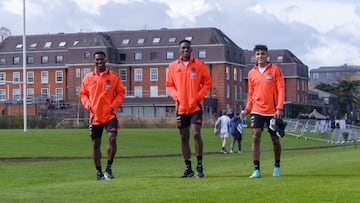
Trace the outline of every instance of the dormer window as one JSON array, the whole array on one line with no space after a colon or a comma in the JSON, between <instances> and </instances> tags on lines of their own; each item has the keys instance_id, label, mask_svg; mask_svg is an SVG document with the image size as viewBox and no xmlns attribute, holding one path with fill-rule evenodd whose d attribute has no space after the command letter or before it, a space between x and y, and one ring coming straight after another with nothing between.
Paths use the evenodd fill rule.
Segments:
<instances>
[{"instance_id":1,"label":"dormer window","mask_svg":"<svg viewBox=\"0 0 360 203\"><path fill-rule=\"evenodd\" d=\"M17 44L16 47L16 49L20 49L24 46L21 44Z\"/></svg>"},{"instance_id":2,"label":"dormer window","mask_svg":"<svg viewBox=\"0 0 360 203\"><path fill-rule=\"evenodd\" d=\"M44 48L50 48L52 44L52 42L46 42L44 46Z\"/></svg>"}]
</instances>

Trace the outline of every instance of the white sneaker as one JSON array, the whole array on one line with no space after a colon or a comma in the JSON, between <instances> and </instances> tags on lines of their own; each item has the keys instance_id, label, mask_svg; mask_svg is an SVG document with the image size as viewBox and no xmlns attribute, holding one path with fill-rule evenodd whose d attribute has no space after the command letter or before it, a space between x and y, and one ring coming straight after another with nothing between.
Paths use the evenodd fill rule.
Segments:
<instances>
[{"instance_id":1,"label":"white sneaker","mask_svg":"<svg viewBox=\"0 0 360 203\"><path fill-rule=\"evenodd\" d=\"M233 150L230 150L230 154L233 154Z\"/></svg>"}]
</instances>

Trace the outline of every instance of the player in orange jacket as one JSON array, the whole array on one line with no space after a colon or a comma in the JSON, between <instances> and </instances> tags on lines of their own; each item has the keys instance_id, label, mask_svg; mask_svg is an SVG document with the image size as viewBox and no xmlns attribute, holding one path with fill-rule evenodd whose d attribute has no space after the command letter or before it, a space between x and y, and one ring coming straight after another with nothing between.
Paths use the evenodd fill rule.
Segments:
<instances>
[{"instance_id":1,"label":"player in orange jacket","mask_svg":"<svg viewBox=\"0 0 360 203\"><path fill-rule=\"evenodd\" d=\"M260 167L260 146L261 136L265 123L267 124L274 148L274 156L275 160L273 176L280 176L280 164L281 146L279 138L275 132L269 128L271 118L282 118L283 114L285 95L285 84L283 75L280 69L277 65L268 63L267 59L268 57L268 48L264 45L256 45L254 49L257 64L248 72L248 99L246 108L241 112L240 117L244 118L246 114L251 113L250 124L252 131L252 156L255 170L250 178L261 178Z\"/></svg>"},{"instance_id":2,"label":"player in orange jacket","mask_svg":"<svg viewBox=\"0 0 360 203\"><path fill-rule=\"evenodd\" d=\"M194 58L191 54L191 42L187 40L182 40L179 44L179 50L180 58L169 64L166 85L172 98L174 99L176 107L176 114L177 124L181 137L182 153L185 161L186 169L182 177L193 177L194 173L191 166L191 153L189 141L190 133L190 128L191 126L192 134L194 139L195 151L197 158L197 172L196 177L200 178L204 177L202 161L203 151L203 143L201 135L201 129L204 103L204 99L208 92L211 86L211 79L209 71L206 65L201 60Z\"/></svg>"},{"instance_id":3,"label":"player in orange jacket","mask_svg":"<svg viewBox=\"0 0 360 203\"><path fill-rule=\"evenodd\" d=\"M79 94L82 103L85 108L90 111L90 120L89 124L90 134L92 141L93 152L92 153L94 163L97 170L97 180L110 179L114 179L111 168L116 153L117 147L116 138L119 125L116 115L116 111L122 102L125 94L125 89L119 77L114 72L110 71L106 65L105 52L99 51L94 54L94 59L95 67L94 71L87 74L82 81L81 88ZM100 148L101 144L101 138L104 128L106 129L108 137L107 156L107 166L105 172L102 172L101 161L101 152Z\"/></svg>"}]
</instances>

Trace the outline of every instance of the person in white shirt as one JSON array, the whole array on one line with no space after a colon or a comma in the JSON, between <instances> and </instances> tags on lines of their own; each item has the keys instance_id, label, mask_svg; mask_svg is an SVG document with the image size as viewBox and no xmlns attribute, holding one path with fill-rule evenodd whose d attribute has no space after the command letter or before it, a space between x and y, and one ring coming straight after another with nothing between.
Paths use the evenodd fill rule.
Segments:
<instances>
[{"instance_id":1,"label":"person in white shirt","mask_svg":"<svg viewBox=\"0 0 360 203\"><path fill-rule=\"evenodd\" d=\"M222 146L221 153L225 154L227 153L226 149L227 141L229 136L230 126L230 119L228 115L227 115L224 110L223 113L221 117L219 118L221 123L220 134L220 135L222 142Z\"/></svg>"}]
</instances>

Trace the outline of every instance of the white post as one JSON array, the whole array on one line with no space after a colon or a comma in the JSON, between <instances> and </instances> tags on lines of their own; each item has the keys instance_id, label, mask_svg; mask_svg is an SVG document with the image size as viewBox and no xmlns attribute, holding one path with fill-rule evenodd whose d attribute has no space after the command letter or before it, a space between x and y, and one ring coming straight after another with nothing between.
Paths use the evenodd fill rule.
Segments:
<instances>
[{"instance_id":1,"label":"white post","mask_svg":"<svg viewBox=\"0 0 360 203\"><path fill-rule=\"evenodd\" d=\"M23 114L24 132L28 131L27 130L27 93L26 82L27 84L26 65L27 60L26 53L26 28L25 7L25 0L23 0Z\"/></svg>"}]
</instances>

